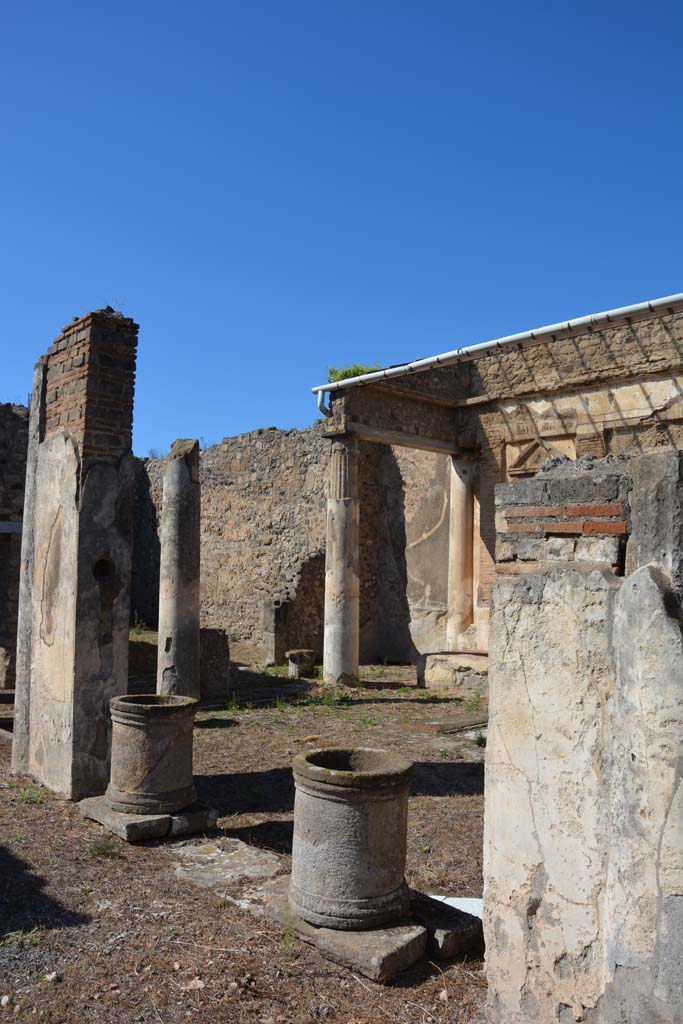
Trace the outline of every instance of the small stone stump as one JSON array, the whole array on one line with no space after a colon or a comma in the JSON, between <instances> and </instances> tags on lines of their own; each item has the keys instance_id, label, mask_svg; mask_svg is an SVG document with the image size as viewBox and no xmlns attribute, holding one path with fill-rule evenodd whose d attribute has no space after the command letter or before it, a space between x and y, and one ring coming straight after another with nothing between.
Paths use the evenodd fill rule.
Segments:
<instances>
[{"instance_id":1,"label":"small stone stump","mask_svg":"<svg viewBox=\"0 0 683 1024\"><path fill-rule=\"evenodd\" d=\"M310 649L294 649L287 651L285 655L288 661L288 677L292 679L306 678L313 676L315 665L315 651Z\"/></svg>"},{"instance_id":2,"label":"small stone stump","mask_svg":"<svg viewBox=\"0 0 683 1024\"><path fill-rule=\"evenodd\" d=\"M291 881L289 891L290 909L305 921L318 927L343 930L377 929L401 919L409 909L409 892L404 879L407 838L408 789L412 764L401 756L381 749L315 749L297 756L292 763L296 787Z\"/></svg>"},{"instance_id":3,"label":"small stone stump","mask_svg":"<svg viewBox=\"0 0 683 1024\"><path fill-rule=\"evenodd\" d=\"M130 814L172 814L193 804L197 798L192 772L193 726L198 700L169 694L123 695L111 700L112 736L111 777L105 800L112 810Z\"/></svg>"}]
</instances>

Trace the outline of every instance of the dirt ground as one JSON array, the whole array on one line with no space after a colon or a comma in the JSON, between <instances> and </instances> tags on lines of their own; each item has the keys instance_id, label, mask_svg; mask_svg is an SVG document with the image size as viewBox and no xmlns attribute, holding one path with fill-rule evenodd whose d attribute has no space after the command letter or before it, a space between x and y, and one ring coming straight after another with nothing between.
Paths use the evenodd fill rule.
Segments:
<instances>
[{"instance_id":1,"label":"dirt ground","mask_svg":"<svg viewBox=\"0 0 683 1024\"><path fill-rule=\"evenodd\" d=\"M376 1022L473 1024L484 1020L485 984L480 961L423 965L382 987L324 960L314 949L280 933L275 925L240 910L223 894L178 881L172 841L129 846L82 818L76 807L28 781L9 778L10 744L0 743L0 1020L71 1022L177 1024L191 1020L264 1024L372 1024ZM253 706L233 703L226 709L199 713L195 733L195 776L200 797L220 811L219 833L289 856L292 833L293 785L290 766L293 755L307 747L354 744L400 750L415 762L409 812L408 883L421 890L467 896L481 896L483 793L482 737L435 733L432 722L485 719L484 703L476 694L467 702L435 698L415 688L412 669L367 668L359 689L330 692L311 682L294 688L274 672L245 671Z\"/></svg>"}]
</instances>

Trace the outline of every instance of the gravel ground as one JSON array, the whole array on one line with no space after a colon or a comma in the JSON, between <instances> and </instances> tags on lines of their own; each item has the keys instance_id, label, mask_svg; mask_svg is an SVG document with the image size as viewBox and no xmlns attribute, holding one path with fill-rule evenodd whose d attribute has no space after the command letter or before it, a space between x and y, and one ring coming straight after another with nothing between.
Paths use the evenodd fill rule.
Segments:
<instances>
[{"instance_id":1,"label":"gravel ground","mask_svg":"<svg viewBox=\"0 0 683 1024\"><path fill-rule=\"evenodd\" d=\"M81 818L76 807L28 781L9 778L9 744L0 745L0 1020L45 1020L56 1024L152 1022L170 1024L192 1020L263 1024L369 1024L373 1022L474 1024L484 1020L485 987L481 962L421 965L387 986L376 985L324 960L316 951L239 909L226 896L177 881L171 842L129 846ZM481 701L435 700L412 686L412 670L379 667L366 670L362 689L329 693L312 684L296 704L276 695L270 706L259 705L259 693L290 692L274 673L261 676L262 690L254 689L254 706L199 714L195 734L195 775L200 796L220 810L219 832L276 852L287 861L291 849L293 788L290 766L293 755L306 747L349 744L399 749L416 763L410 801L407 879L415 888L467 896L481 896L483 796L483 750L475 741L429 731L429 723L486 713Z\"/></svg>"}]
</instances>

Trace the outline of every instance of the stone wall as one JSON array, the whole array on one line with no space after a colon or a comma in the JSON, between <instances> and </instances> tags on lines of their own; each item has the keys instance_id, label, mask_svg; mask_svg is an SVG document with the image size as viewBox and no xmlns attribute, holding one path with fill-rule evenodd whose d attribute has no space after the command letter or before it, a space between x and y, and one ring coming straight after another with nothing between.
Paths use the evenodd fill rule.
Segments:
<instances>
[{"instance_id":1,"label":"stone wall","mask_svg":"<svg viewBox=\"0 0 683 1024\"><path fill-rule=\"evenodd\" d=\"M677 452L625 460L583 461L498 490L498 580L494 588L489 662L490 696L485 825L484 898L490 1016L499 1024L622 1024L626 1021L671 1024L679 1023L683 996L683 794L680 781L680 752L683 739L683 647L680 563L683 502L682 455Z\"/></svg>"},{"instance_id":2,"label":"stone wall","mask_svg":"<svg viewBox=\"0 0 683 1024\"><path fill-rule=\"evenodd\" d=\"M549 472L522 483L497 486L495 498L497 538L496 547L496 575L515 575L533 572L548 561L601 563L623 574L629 527L629 511L630 476L623 472L623 463L619 461L605 463L583 458L575 463L565 473Z\"/></svg>"},{"instance_id":3,"label":"stone wall","mask_svg":"<svg viewBox=\"0 0 683 1024\"><path fill-rule=\"evenodd\" d=\"M10 404L0 404L0 689L13 687L14 683L21 540L21 532L28 432L28 408Z\"/></svg>"},{"instance_id":4,"label":"stone wall","mask_svg":"<svg viewBox=\"0 0 683 1024\"><path fill-rule=\"evenodd\" d=\"M227 439L201 453L202 537L201 626L226 629L235 640L246 642L265 660L279 660L287 647L307 646L322 655L326 502L325 479L329 447L321 424L302 431L261 430ZM411 661L419 650L436 650L445 647L447 536L448 523L447 460L442 456L373 444L360 445L361 660ZM158 533L163 460L137 460L137 503L133 593L133 609L147 625L156 626L158 610L159 542Z\"/></svg>"}]
</instances>

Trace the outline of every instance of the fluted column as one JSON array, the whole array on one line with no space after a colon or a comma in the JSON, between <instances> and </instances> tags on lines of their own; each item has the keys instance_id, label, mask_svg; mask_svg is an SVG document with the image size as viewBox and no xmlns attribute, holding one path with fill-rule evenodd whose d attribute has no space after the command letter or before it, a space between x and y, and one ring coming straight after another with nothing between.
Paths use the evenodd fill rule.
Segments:
<instances>
[{"instance_id":1,"label":"fluted column","mask_svg":"<svg viewBox=\"0 0 683 1024\"><path fill-rule=\"evenodd\" d=\"M453 457L451 461L450 480L450 503L448 591L447 647L451 651L458 649L461 636L473 621L473 487L476 466L474 459Z\"/></svg>"},{"instance_id":2,"label":"fluted column","mask_svg":"<svg viewBox=\"0 0 683 1024\"><path fill-rule=\"evenodd\" d=\"M358 484L358 444L355 438L349 437L333 442L328 472L327 493L327 515L323 669L325 682L336 684L352 684L358 681L359 659L359 513Z\"/></svg>"},{"instance_id":3,"label":"fluted column","mask_svg":"<svg viewBox=\"0 0 683 1024\"><path fill-rule=\"evenodd\" d=\"M164 472L161 526L160 589L158 641L157 693L200 698L200 644L199 621L200 593L200 507L199 448L196 440L179 440L174 443Z\"/></svg>"}]
</instances>

